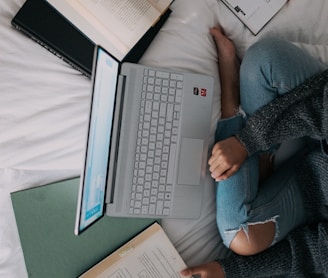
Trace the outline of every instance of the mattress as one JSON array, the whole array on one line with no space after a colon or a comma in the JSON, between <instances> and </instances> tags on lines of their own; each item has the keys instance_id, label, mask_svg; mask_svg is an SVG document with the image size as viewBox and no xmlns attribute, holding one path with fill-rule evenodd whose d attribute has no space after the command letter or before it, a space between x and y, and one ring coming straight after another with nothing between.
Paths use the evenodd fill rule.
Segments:
<instances>
[{"instance_id":1,"label":"mattress","mask_svg":"<svg viewBox=\"0 0 328 278\"><path fill-rule=\"evenodd\" d=\"M81 170L89 99L91 86L90 80L61 60L12 27L10 22L25 0L0 1L0 128L1 132L0 143L0 277L28 277L10 198L10 192L42 185L55 181L78 176ZM213 145L216 124L220 117L220 86L215 45L208 31L210 27L221 24L227 34L235 43L240 59L250 45L264 36L274 36L288 40L305 49L321 61L328 64L328 2L324 0L311 1L311 8L307 0L290 1L256 37L227 9L222 2L214 0L176 0L172 5L172 14L142 58L140 63L149 65L174 68L212 75L215 80L215 90L211 126L211 141ZM206 179L202 213L198 220L165 220L161 223L188 266L210 261L219 256L225 256L228 252L223 246L216 227L215 215L214 183L209 174Z\"/></svg>"}]
</instances>

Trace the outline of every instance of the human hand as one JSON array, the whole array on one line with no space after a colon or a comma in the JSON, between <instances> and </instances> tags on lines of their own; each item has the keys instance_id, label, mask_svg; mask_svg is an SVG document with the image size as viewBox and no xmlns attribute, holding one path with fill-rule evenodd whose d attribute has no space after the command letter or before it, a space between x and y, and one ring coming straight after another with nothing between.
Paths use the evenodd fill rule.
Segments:
<instances>
[{"instance_id":1,"label":"human hand","mask_svg":"<svg viewBox=\"0 0 328 278\"><path fill-rule=\"evenodd\" d=\"M248 154L246 150L243 145L239 142L237 138L233 136L221 141L217 142L214 146L212 150L212 155L209 160L208 163L210 167L211 176L217 181L225 180L237 172L240 167L246 159Z\"/></svg>"},{"instance_id":2,"label":"human hand","mask_svg":"<svg viewBox=\"0 0 328 278\"><path fill-rule=\"evenodd\" d=\"M225 277L224 272L221 266L218 262L211 262L206 264L194 267L191 267L181 271L181 275L186 276L199 275L200 277L201 278L223 278Z\"/></svg>"}]
</instances>

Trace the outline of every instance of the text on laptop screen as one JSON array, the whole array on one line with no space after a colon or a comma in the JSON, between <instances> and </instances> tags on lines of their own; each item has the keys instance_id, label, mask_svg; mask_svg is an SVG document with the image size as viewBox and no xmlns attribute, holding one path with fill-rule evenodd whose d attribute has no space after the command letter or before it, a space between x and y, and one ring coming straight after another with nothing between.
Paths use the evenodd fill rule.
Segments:
<instances>
[{"instance_id":1,"label":"text on laptop screen","mask_svg":"<svg viewBox=\"0 0 328 278\"><path fill-rule=\"evenodd\" d=\"M79 229L81 231L98 219L104 215L104 202L106 185L109 154L115 99L118 71L119 69L118 62L100 48L97 49L97 55L96 70L94 74L93 95L91 110L91 116L89 126L88 139L84 175L84 184L82 196L82 200L81 215Z\"/></svg>"}]
</instances>

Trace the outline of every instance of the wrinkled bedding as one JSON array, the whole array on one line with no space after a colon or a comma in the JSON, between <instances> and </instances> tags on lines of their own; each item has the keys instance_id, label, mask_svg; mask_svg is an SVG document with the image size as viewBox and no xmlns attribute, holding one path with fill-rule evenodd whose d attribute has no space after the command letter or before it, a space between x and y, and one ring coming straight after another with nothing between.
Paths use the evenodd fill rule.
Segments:
<instances>
[{"instance_id":1,"label":"wrinkled bedding","mask_svg":"<svg viewBox=\"0 0 328 278\"><path fill-rule=\"evenodd\" d=\"M23 4L24 0L0 1L0 131L0 277L27 277L23 256L10 199L10 192L42 185L55 181L78 176L81 168L89 97L91 86L90 80L24 35L13 28L9 22ZM250 45L264 36L276 36L292 42L307 50L321 61L328 64L328 2L324 0L312 1L310 8L307 0L291 0L257 36L253 36L235 16L228 10L224 4L215 0L176 0L172 6L172 14L139 63L157 66L181 69L212 75L215 79L215 93L211 126L211 137L213 143L216 124L220 116L220 84L218 75L216 49L207 29L220 23L229 37L235 42L238 54L241 59ZM188 265L192 265L208 261L226 254L226 249L222 245L216 226L215 219L214 183L208 174L205 186L204 207L199 220L164 220L162 225Z\"/></svg>"}]
</instances>

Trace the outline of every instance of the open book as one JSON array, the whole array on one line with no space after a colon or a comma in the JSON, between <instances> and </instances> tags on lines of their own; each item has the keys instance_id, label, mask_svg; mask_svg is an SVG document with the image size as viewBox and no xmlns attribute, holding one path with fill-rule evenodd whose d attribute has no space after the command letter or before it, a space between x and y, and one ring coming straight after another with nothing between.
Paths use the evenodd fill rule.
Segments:
<instances>
[{"instance_id":1,"label":"open book","mask_svg":"<svg viewBox=\"0 0 328 278\"><path fill-rule=\"evenodd\" d=\"M160 18L166 11L173 0L46 0L55 8L83 33L95 43L101 45L119 60L122 60L150 28L155 25Z\"/></svg>"},{"instance_id":2,"label":"open book","mask_svg":"<svg viewBox=\"0 0 328 278\"><path fill-rule=\"evenodd\" d=\"M257 35L259 32L289 0L221 0L246 26L254 35Z\"/></svg>"},{"instance_id":3,"label":"open book","mask_svg":"<svg viewBox=\"0 0 328 278\"><path fill-rule=\"evenodd\" d=\"M120 248L93 267L82 275L81 278L134 278L147 277L158 278L156 277L168 278L181 277L180 271L187 267L173 245L161 227L158 223L154 223L148 228L139 234Z\"/></svg>"}]
</instances>

